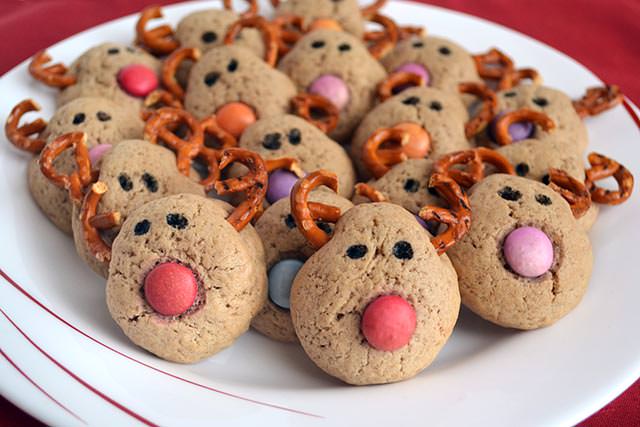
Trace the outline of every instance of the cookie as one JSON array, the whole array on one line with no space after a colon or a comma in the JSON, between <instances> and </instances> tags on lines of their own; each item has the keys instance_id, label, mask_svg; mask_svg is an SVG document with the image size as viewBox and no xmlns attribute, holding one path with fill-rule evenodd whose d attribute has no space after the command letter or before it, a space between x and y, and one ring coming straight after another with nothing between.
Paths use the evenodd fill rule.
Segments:
<instances>
[{"instance_id":1,"label":"cookie","mask_svg":"<svg viewBox=\"0 0 640 427\"><path fill-rule=\"evenodd\" d=\"M586 291L591 273L593 260L591 247L588 237L576 221L568 204L560 195L542 183L516 176L497 174L486 178L470 189L469 196L473 217L472 229L447 253L457 272L463 303L482 318L502 326L520 329L533 329L551 325L570 312L580 301Z\"/></svg>"},{"instance_id":2,"label":"cookie","mask_svg":"<svg viewBox=\"0 0 640 427\"><path fill-rule=\"evenodd\" d=\"M347 141L354 129L376 102L376 87L386 76L384 69L370 53L360 40L345 32L330 30L317 30L303 36L280 62L278 68L292 79L300 91L321 95L330 100L339 110L338 126L328 135L333 139L343 143Z\"/></svg>"},{"instance_id":3,"label":"cookie","mask_svg":"<svg viewBox=\"0 0 640 427\"><path fill-rule=\"evenodd\" d=\"M357 0L342 0L338 1L328 0L318 0L314 1L300 0L288 0L279 3L275 10L275 16L281 16L294 15L302 17L305 25L311 25L315 20L322 19L331 19L337 22L342 29L358 38L362 38L364 34L364 22L361 13L360 7Z\"/></svg>"},{"instance_id":4,"label":"cookie","mask_svg":"<svg viewBox=\"0 0 640 427\"><path fill-rule=\"evenodd\" d=\"M164 359L182 363L193 363L212 355L230 345L249 328L251 319L263 305L266 297L266 274L263 249L251 245L259 242L251 225L239 232L225 220L231 208L223 202L195 195L181 194L152 201L135 210L124 223L118 236L114 241L106 291L107 304L112 317L134 343Z\"/></svg>"}]
</instances>

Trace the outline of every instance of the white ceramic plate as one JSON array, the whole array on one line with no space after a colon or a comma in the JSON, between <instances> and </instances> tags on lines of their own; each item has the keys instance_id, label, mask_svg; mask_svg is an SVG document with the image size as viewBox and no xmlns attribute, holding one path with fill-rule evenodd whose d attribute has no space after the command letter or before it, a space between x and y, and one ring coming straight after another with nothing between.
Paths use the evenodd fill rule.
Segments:
<instances>
[{"instance_id":1,"label":"white ceramic plate","mask_svg":"<svg viewBox=\"0 0 640 427\"><path fill-rule=\"evenodd\" d=\"M525 333L496 328L464 310L451 340L432 366L410 381L385 386L353 387L343 385L320 372L296 345L282 345L249 331L230 348L201 363L187 366L164 362L132 345L109 317L104 300L104 283L77 258L72 242L44 218L29 195L25 179L28 156L11 147L3 138L0 142L0 189L2 212L0 223L0 391L11 401L48 424L69 426L82 425L244 426L269 425L493 425L573 425L616 397L640 375L640 343L637 328L640 323L637 243L640 239L640 198L635 196L617 209L604 209L591 234L596 260L589 291L579 307L553 327ZM394 1L384 10L401 23L426 25L430 33L450 37L476 53L495 45L512 54L519 65L537 67L548 83L578 98L586 87L600 83L588 70L559 52L518 33L483 20L437 8ZM639 132L630 115L634 108L627 105L587 121L593 148L624 161L632 172L640 172ZM69 63L84 50L104 41L131 42L135 16L130 16L87 30L50 48L54 58ZM4 123L11 107L23 98L33 97L43 105L42 117L49 117L53 110L53 92L29 78L25 62L1 78L0 91L3 95L0 120ZM165 8L166 15L174 23L188 12L219 4L186 3Z\"/></svg>"}]
</instances>

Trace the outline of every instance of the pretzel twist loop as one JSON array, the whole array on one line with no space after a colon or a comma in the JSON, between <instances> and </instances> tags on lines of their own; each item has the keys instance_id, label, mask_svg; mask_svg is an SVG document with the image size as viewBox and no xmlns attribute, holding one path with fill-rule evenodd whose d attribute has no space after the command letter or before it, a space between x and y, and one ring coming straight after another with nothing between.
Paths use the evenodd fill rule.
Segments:
<instances>
[{"instance_id":1,"label":"pretzel twist loop","mask_svg":"<svg viewBox=\"0 0 640 427\"><path fill-rule=\"evenodd\" d=\"M492 80L497 80L499 89L511 88L513 85L513 79L515 67L511 58L501 51L495 48L493 48L483 54L472 55L478 73L482 78Z\"/></svg>"},{"instance_id":2,"label":"pretzel twist loop","mask_svg":"<svg viewBox=\"0 0 640 427\"><path fill-rule=\"evenodd\" d=\"M573 101L574 108L580 117L584 118L588 116L593 116L597 115L622 103L623 101L623 95L617 85L607 85L605 86L588 88L583 97L578 100Z\"/></svg>"},{"instance_id":3,"label":"pretzel twist loop","mask_svg":"<svg viewBox=\"0 0 640 427\"><path fill-rule=\"evenodd\" d=\"M379 10L384 7L387 2L387 0L376 0L371 4L361 8L361 14L363 18L367 19L377 14L378 14Z\"/></svg>"},{"instance_id":4,"label":"pretzel twist loop","mask_svg":"<svg viewBox=\"0 0 640 427\"><path fill-rule=\"evenodd\" d=\"M163 17L162 11L159 6L151 6L144 9L141 13L136 25L136 42L141 45L152 53L160 55L164 55L169 54L176 50L180 46L179 42L175 39L173 30L169 25L165 24L159 26L151 30L145 29L148 21Z\"/></svg>"},{"instance_id":5,"label":"pretzel twist loop","mask_svg":"<svg viewBox=\"0 0 640 427\"><path fill-rule=\"evenodd\" d=\"M414 87L425 86L426 84L425 78L421 75L409 72L399 71L391 74L382 82L379 85L377 90L380 101L384 101L398 93L407 86Z\"/></svg>"},{"instance_id":6,"label":"pretzel twist loop","mask_svg":"<svg viewBox=\"0 0 640 427\"><path fill-rule=\"evenodd\" d=\"M477 147L479 148L451 153L440 158L434 165L434 172L451 178L462 187L468 189L485 177L485 162L495 167L497 172L511 175L515 175L515 170L513 166L506 158L496 151L483 147ZM465 165L467 169L459 169L451 168L456 165Z\"/></svg>"},{"instance_id":7,"label":"pretzel twist loop","mask_svg":"<svg viewBox=\"0 0 640 427\"><path fill-rule=\"evenodd\" d=\"M257 15L258 11L258 5L256 0L247 0L248 5L249 5L248 9L240 14L241 18L246 18L251 17ZM233 7L232 0L223 0L223 5L226 10L234 11Z\"/></svg>"},{"instance_id":8,"label":"pretzel twist loop","mask_svg":"<svg viewBox=\"0 0 640 427\"><path fill-rule=\"evenodd\" d=\"M40 111L41 107L36 102L31 99L26 99L14 106L7 119L5 126L5 134L7 138L13 145L22 150L35 154L39 153L47 142L41 138L41 134L47 125L47 122L41 118L39 118L32 122L26 123L20 126L19 123L23 115L29 112L36 111ZM37 136L34 138L29 138L33 135Z\"/></svg>"},{"instance_id":9,"label":"pretzel twist loop","mask_svg":"<svg viewBox=\"0 0 640 427\"><path fill-rule=\"evenodd\" d=\"M232 24L228 29L224 39L224 44L229 45L233 44L240 31L245 28L256 28L261 32L265 50L264 61L272 67L274 67L277 61L279 48L278 39L279 39L278 28L260 16L249 16L251 17L242 18Z\"/></svg>"},{"instance_id":10,"label":"pretzel twist loop","mask_svg":"<svg viewBox=\"0 0 640 427\"><path fill-rule=\"evenodd\" d=\"M632 194L634 183L634 178L630 171L624 166L616 161L601 154L593 152L588 155L588 160L591 167L585 171L586 178L585 183L586 188L590 192L592 201L601 204L615 205L620 204L627 200ZM618 185L618 190L612 191L597 186L596 182L607 178L612 176L616 181Z\"/></svg>"},{"instance_id":11,"label":"pretzel twist loop","mask_svg":"<svg viewBox=\"0 0 640 427\"><path fill-rule=\"evenodd\" d=\"M591 196L584 183L571 176L565 171L553 168L550 168L548 172L549 176L549 185L552 189L560 194L569 204L572 212L575 218L580 218L589 210L591 203Z\"/></svg>"},{"instance_id":12,"label":"pretzel twist loop","mask_svg":"<svg viewBox=\"0 0 640 427\"><path fill-rule=\"evenodd\" d=\"M383 32L378 32L381 36L372 37L365 34L364 40L370 42L368 48L369 52L374 58L379 59L388 53L397 43L400 38L400 30L395 21L388 17L379 13L375 13L366 18L372 22L382 25L383 29Z\"/></svg>"},{"instance_id":13,"label":"pretzel twist loop","mask_svg":"<svg viewBox=\"0 0 640 427\"><path fill-rule=\"evenodd\" d=\"M176 74L180 64L187 60L198 61L202 53L196 48L182 48L171 53L166 59L162 67L161 79L166 88L176 99L180 101L184 100L185 92L181 85L178 82L176 78Z\"/></svg>"},{"instance_id":14,"label":"pretzel twist loop","mask_svg":"<svg viewBox=\"0 0 640 427\"><path fill-rule=\"evenodd\" d=\"M459 92L469 94L479 97L482 101L482 105L479 112L465 124L465 136L469 139L476 135L480 132L485 129L495 115L497 106L497 98L495 92L485 85L480 83L470 82L459 84Z\"/></svg>"},{"instance_id":15,"label":"pretzel twist loop","mask_svg":"<svg viewBox=\"0 0 640 427\"><path fill-rule=\"evenodd\" d=\"M283 56L287 54L303 35L307 32L304 26L304 20L302 17L295 15L284 15L274 18L271 22L275 27L277 34L278 52L279 56Z\"/></svg>"},{"instance_id":16,"label":"pretzel twist loop","mask_svg":"<svg viewBox=\"0 0 640 427\"><path fill-rule=\"evenodd\" d=\"M167 107L179 109L184 109L182 102L171 93L162 89L157 89L150 93L145 99L143 103L143 108L140 112L141 119L146 122L153 114L157 110L163 107Z\"/></svg>"},{"instance_id":17,"label":"pretzel twist loop","mask_svg":"<svg viewBox=\"0 0 640 427\"><path fill-rule=\"evenodd\" d=\"M548 115L542 112L524 108L507 113L498 119L495 125L495 135L496 141L499 145L503 146L512 144L513 140L509 131L509 127L514 123L528 121L540 126L545 132L549 132L555 129L555 122Z\"/></svg>"},{"instance_id":18,"label":"pretzel twist loop","mask_svg":"<svg viewBox=\"0 0 640 427\"><path fill-rule=\"evenodd\" d=\"M372 133L364 144L362 154L362 159L365 166L376 179L380 178L388 172L392 166L405 161L408 157L402 148L409 144L411 134L408 131L397 128L381 128ZM391 145L391 147L385 148L380 148L384 144Z\"/></svg>"},{"instance_id":19,"label":"pretzel twist loop","mask_svg":"<svg viewBox=\"0 0 640 427\"><path fill-rule=\"evenodd\" d=\"M372 202L386 202L387 198L383 194L383 193L373 187L373 186L366 183L357 183L355 186L355 194L365 197Z\"/></svg>"},{"instance_id":20,"label":"pretzel twist loop","mask_svg":"<svg viewBox=\"0 0 640 427\"><path fill-rule=\"evenodd\" d=\"M68 69L63 63L58 63L44 67L46 66L44 65L51 61L51 56L45 51L43 50L36 53L29 64L29 72L34 78L48 86L63 89L76 83L77 79L75 75L69 73Z\"/></svg>"},{"instance_id":21,"label":"pretzel twist loop","mask_svg":"<svg viewBox=\"0 0 640 427\"><path fill-rule=\"evenodd\" d=\"M108 263L111 258L111 247L101 237L100 230L108 229L119 226L121 222L121 214L118 212L110 212L106 214L97 214L97 208L100 202L102 195L107 192L108 188L104 182L99 181L91 185L82 203L80 215L80 219L82 224L85 242L89 251L98 261Z\"/></svg>"},{"instance_id":22,"label":"pretzel twist loop","mask_svg":"<svg viewBox=\"0 0 640 427\"><path fill-rule=\"evenodd\" d=\"M339 110L333 103L326 98L320 95L308 93L300 93L291 100L294 113L315 126L325 133L329 133L335 129L339 120Z\"/></svg>"}]
</instances>

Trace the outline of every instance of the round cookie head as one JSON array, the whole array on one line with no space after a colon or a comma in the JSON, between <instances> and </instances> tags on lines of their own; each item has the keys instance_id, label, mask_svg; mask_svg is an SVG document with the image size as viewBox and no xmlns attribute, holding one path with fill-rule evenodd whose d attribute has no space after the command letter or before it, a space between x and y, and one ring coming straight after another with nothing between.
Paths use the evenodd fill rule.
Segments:
<instances>
[{"instance_id":1,"label":"round cookie head","mask_svg":"<svg viewBox=\"0 0 640 427\"><path fill-rule=\"evenodd\" d=\"M189 194L179 194L153 201L135 210L125 222L113 245L113 252L106 292L108 308L113 318L127 336L136 344L164 359L182 363L196 362L214 354L231 344L248 329L251 319L264 303L266 292L266 274L262 249L251 245L260 244L251 225L239 233L226 219L231 208L223 202ZM169 280L160 274L166 270L172 273Z\"/></svg>"},{"instance_id":2,"label":"round cookie head","mask_svg":"<svg viewBox=\"0 0 640 427\"><path fill-rule=\"evenodd\" d=\"M342 142L348 138L359 122L375 103L375 94L377 86L386 76L384 69L371 55L360 40L345 32L321 29L308 33L299 40L291 51L280 61L278 68L290 77L301 91L320 95L330 100L340 111L338 126L329 134L333 139Z\"/></svg>"}]
</instances>

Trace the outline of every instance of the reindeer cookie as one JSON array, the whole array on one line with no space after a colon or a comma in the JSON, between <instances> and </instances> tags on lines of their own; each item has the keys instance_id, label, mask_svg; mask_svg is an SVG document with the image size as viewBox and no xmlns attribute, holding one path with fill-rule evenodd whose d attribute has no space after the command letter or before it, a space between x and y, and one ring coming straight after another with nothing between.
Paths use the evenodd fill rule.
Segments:
<instances>
[{"instance_id":1,"label":"reindeer cookie","mask_svg":"<svg viewBox=\"0 0 640 427\"><path fill-rule=\"evenodd\" d=\"M36 154L28 168L28 184L34 199L40 208L55 225L66 233L71 233L71 211L72 207L67 191L51 183L41 172L39 162L39 153L47 143L66 133L73 132L83 132L87 134L87 146L90 151L92 163L97 164L102 153L109 147L123 140L142 137L144 123L138 115L130 114L115 102L105 98L84 97L73 100L56 110L48 123L41 119L21 125L20 121L23 115L31 111L37 111L41 108L32 100L25 100L16 105L7 120L5 130L8 139L19 148ZM67 174L71 173L74 165L73 154L69 151L61 154L55 161L54 166L60 173Z\"/></svg>"}]
</instances>

